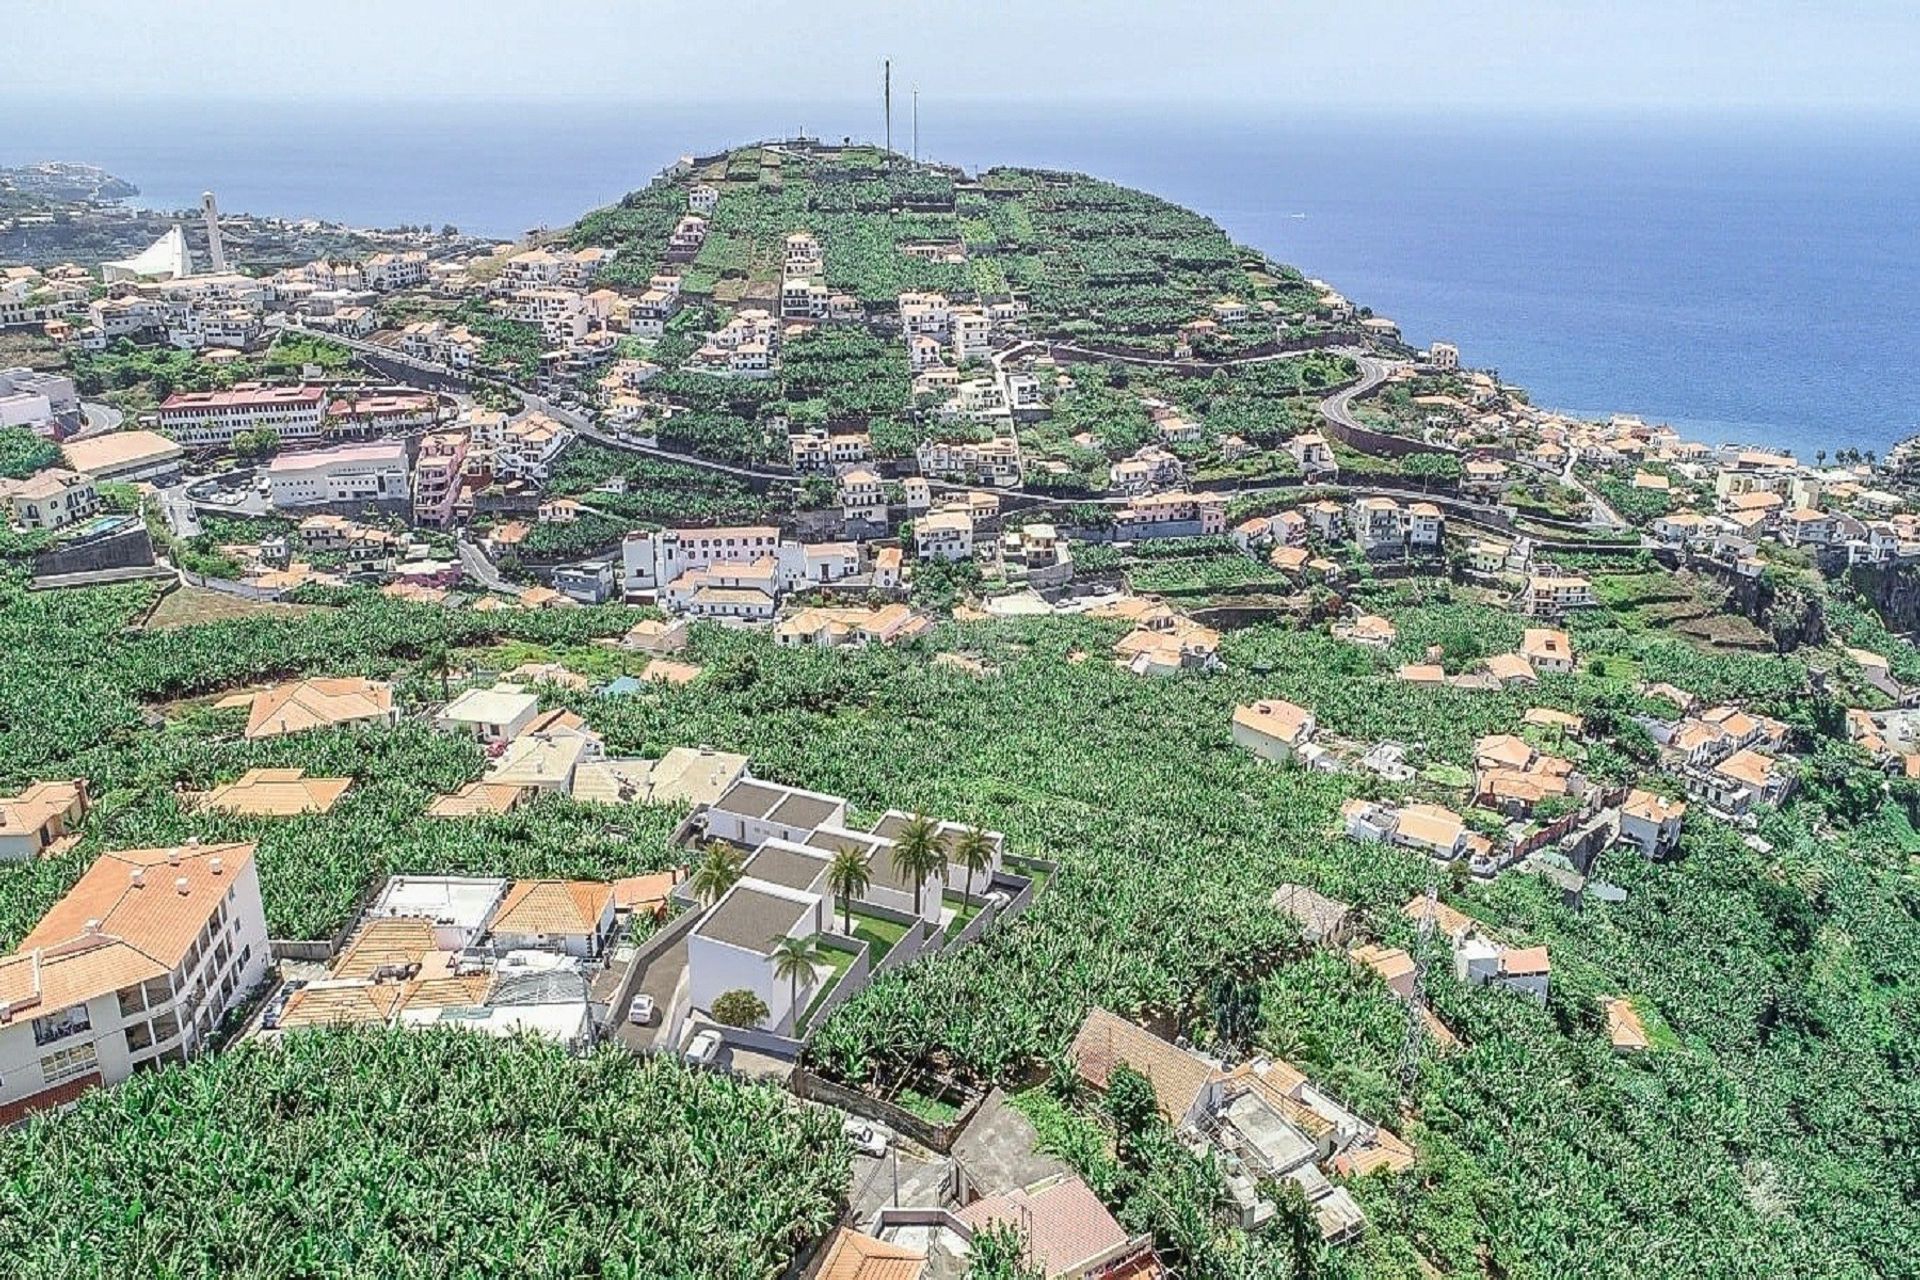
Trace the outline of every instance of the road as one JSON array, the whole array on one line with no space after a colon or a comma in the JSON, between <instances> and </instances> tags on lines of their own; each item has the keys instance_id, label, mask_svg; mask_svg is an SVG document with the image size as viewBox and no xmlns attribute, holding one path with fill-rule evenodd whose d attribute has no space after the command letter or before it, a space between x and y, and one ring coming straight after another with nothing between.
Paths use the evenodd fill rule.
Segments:
<instances>
[{"instance_id":1,"label":"road","mask_svg":"<svg viewBox=\"0 0 1920 1280\"><path fill-rule=\"evenodd\" d=\"M462 537L456 542L463 575L473 578L492 591L517 595L519 588L502 577L492 563L480 549Z\"/></svg>"},{"instance_id":2,"label":"road","mask_svg":"<svg viewBox=\"0 0 1920 1280\"><path fill-rule=\"evenodd\" d=\"M1384 382L1394 365L1350 348L1336 349L1354 360L1361 370L1361 376L1358 381L1326 397L1321 403L1320 408L1323 416L1334 424L1355 430L1368 431L1374 430L1358 420L1352 412L1353 401L1369 393Z\"/></svg>"},{"instance_id":3,"label":"road","mask_svg":"<svg viewBox=\"0 0 1920 1280\"><path fill-rule=\"evenodd\" d=\"M183 539L198 536L202 531L191 500L186 495L187 484L183 483L153 490L161 512L174 536Z\"/></svg>"},{"instance_id":4,"label":"road","mask_svg":"<svg viewBox=\"0 0 1920 1280\"><path fill-rule=\"evenodd\" d=\"M1575 475L1574 469L1578 456L1578 449L1571 449L1561 477L1563 483L1578 490L1588 500L1595 523L1611 529L1625 529L1630 526L1598 493Z\"/></svg>"},{"instance_id":5,"label":"road","mask_svg":"<svg viewBox=\"0 0 1920 1280\"><path fill-rule=\"evenodd\" d=\"M74 439L85 439L119 430L125 418L121 411L105 404L82 402L81 407L86 424L74 434Z\"/></svg>"}]
</instances>

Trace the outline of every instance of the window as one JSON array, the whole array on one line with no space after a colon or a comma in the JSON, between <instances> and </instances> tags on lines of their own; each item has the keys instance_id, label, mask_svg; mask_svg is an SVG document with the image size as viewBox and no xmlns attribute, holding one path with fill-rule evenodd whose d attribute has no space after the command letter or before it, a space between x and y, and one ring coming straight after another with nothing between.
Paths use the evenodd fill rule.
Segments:
<instances>
[{"instance_id":1,"label":"window","mask_svg":"<svg viewBox=\"0 0 1920 1280\"><path fill-rule=\"evenodd\" d=\"M177 1015L174 1011L168 1010L157 1015L151 1022L151 1038L156 1043L162 1042L175 1038L179 1033L179 1025Z\"/></svg>"},{"instance_id":2,"label":"window","mask_svg":"<svg viewBox=\"0 0 1920 1280\"><path fill-rule=\"evenodd\" d=\"M117 993L120 1013L124 1019L144 1011L146 1007L146 999L143 987L137 985L122 990Z\"/></svg>"},{"instance_id":3,"label":"window","mask_svg":"<svg viewBox=\"0 0 1920 1280\"><path fill-rule=\"evenodd\" d=\"M40 1059L40 1064L44 1080L49 1085L60 1083L89 1073L95 1070L97 1063L94 1047L90 1042L59 1050Z\"/></svg>"},{"instance_id":4,"label":"window","mask_svg":"<svg viewBox=\"0 0 1920 1280\"><path fill-rule=\"evenodd\" d=\"M126 1027L125 1038L129 1053L138 1052L152 1046L153 1036L150 1024L143 1022L136 1022Z\"/></svg>"},{"instance_id":5,"label":"window","mask_svg":"<svg viewBox=\"0 0 1920 1280\"><path fill-rule=\"evenodd\" d=\"M85 1005L76 1005L55 1013L36 1018L33 1025L36 1046L44 1046L76 1033L88 1030L91 1026L89 1013Z\"/></svg>"}]
</instances>

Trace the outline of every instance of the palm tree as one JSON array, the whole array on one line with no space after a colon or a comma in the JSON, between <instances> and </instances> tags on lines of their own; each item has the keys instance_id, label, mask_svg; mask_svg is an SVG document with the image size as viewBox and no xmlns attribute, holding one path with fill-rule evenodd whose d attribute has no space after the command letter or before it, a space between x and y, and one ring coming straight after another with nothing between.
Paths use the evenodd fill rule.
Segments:
<instances>
[{"instance_id":1,"label":"palm tree","mask_svg":"<svg viewBox=\"0 0 1920 1280\"><path fill-rule=\"evenodd\" d=\"M940 844L936 824L924 815L917 812L905 825L895 841L891 856L894 867L901 875L911 879L914 885L914 913L920 915L922 907L922 892L925 880L945 865L945 854Z\"/></svg>"},{"instance_id":2,"label":"palm tree","mask_svg":"<svg viewBox=\"0 0 1920 1280\"><path fill-rule=\"evenodd\" d=\"M441 685L443 702L450 700L450 683L451 661L447 648L441 644L435 644L429 648L423 656L422 665L426 674L438 676Z\"/></svg>"},{"instance_id":3,"label":"palm tree","mask_svg":"<svg viewBox=\"0 0 1920 1280\"><path fill-rule=\"evenodd\" d=\"M713 841L707 846L704 859L690 877L689 886L696 898L703 903L710 905L724 895L742 875L743 860L739 851L719 841Z\"/></svg>"},{"instance_id":4,"label":"palm tree","mask_svg":"<svg viewBox=\"0 0 1920 1280\"><path fill-rule=\"evenodd\" d=\"M790 1005L793 1031L797 1037L799 1031L798 982L801 976L812 978L815 966L820 962L820 948L814 936L804 937L785 935L772 939L769 954L773 959L776 980L783 978L790 982Z\"/></svg>"},{"instance_id":5,"label":"palm tree","mask_svg":"<svg viewBox=\"0 0 1920 1280\"><path fill-rule=\"evenodd\" d=\"M971 826L964 831L956 842L952 852L953 860L966 870L964 897L971 899L971 886L974 875L991 871L994 852L993 843L984 831L976 826Z\"/></svg>"},{"instance_id":6,"label":"palm tree","mask_svg":"<svg viewBox=\"0 0 1920 1280\"><path fill-rule=\"evenodd\" d=\"M1817 465L1824 467L1824 464L1827 457L1827 451L1824 449L1818 449L1816 452L1816 459Z\"/></svg>"},{"instance_id":7,"label":"palm tree","mask_svg":"<svg viewBox=\"0 0 1920 1280\"><path fill-rule=\"evenodd\" d=\"M851 935L850 917L852 900L867 891L871 884L871 870L866 857L859 849L851 845L842 845L832 858L827 873L827 881L830 891L840 899L843 912L843 932Z\"/></svg>"}]
</instances>

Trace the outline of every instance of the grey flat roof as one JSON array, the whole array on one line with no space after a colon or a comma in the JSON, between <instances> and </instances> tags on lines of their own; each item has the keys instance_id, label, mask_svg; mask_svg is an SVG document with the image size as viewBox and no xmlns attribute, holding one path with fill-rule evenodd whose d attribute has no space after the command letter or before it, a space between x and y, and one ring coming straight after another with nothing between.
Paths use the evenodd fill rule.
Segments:
<instances>
[{"instance_id":1,"label":"grey flat roof","mask_svg":"<svg viewBox=\"0 0 1920 1280\"><path fill-rule=\"evenodd\" d=\"M713 807L717 810L757 818L765 817L787 794L785 789L748 779L741 779L730 788Z\"/></svg>"},{"instance_id":2,"label":"grey flat roof","mask_svg":"<svg viewBox=\"0 0 1920 1280\"><path fill-rule=\"evenodd\" d=\"M810 890L827 869L828 859L802 853L794 849L775 845L764 845L744 864L743 875L800 890Z\"/></svg>"},{"instance_id":3,"label":"grey flat roof","mask_svg":"<svg viewBox=\"0 0 1920 1280\"><path fill-rule=\"evenodd\" d=\"M792 828L812 829L827 821L838 806L828 800L812 795L792 793L770 814L771 820Z\"/></svg>"},{"instance_id":4,"label":"grey flat roof","mask_svg":"<svg viewBox=\"0 0 1920 1280\"><path fill-rule=\"evenodd\" d=\"M786 935L809 908L807 904L757 888L742 881L736 885L695 930L700 936L766 955L776 939Z\"/></svg>"}]
</instances>

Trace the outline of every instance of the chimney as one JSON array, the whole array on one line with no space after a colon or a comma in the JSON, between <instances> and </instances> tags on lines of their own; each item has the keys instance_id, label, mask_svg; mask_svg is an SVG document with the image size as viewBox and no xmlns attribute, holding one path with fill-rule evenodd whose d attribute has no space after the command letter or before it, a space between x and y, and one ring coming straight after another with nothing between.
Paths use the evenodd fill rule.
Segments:
<instances>
[{"instance_id":1,"label":"chimney","mask_svg":"<svg viewBox=\"0 0 1920 1280\"><path fill-rule=\"evenodd\" d=\"M177 847L170 847L167 852L167 861L170 866L179 866L181 859L181 850Z\"/></svg>"},{"instance_id":2,"label":"chimney","mask_svg":"<svg viewBox=\"0 0 1920 1280\"><path fill-rule=\"evenodd\" d=\"M224 867L223 859L217 855L210 858L208 864L210 873L215 876L219 876L223 873Z\"/></svg>"},{"instance_id":3,"label":"chimney","mask_svg":"<svg viewBox=\"0 0 1920 1280\"><path fill-rule=\"evenodd\" d=\"M90 918L85 921L83 927L84 934L91 936L97 935L101 932L102 926L102 921L97 918Z\"/></svg>"},{"instance_id":4,"label":"chimney","mask_svg":"<svg viewBox=\"0 0 1920 1280\"><path fill-rule=\"evenodd\" d=\"M187 877L182 876L175 879L174 886L177 893L182 896L188 895L189 891L189 881Z\"/></svg>"},{"instance_id":5,"label":"chimney","mask_svg":"<svg viewBox=\"0 0 1920 1280\"><path fill-rule=\"evenodd\" d=\"M145 868L141 866L133 866L130 872L130 882L132 887L137 889L145 886Z\"/></svg>"}]
</instances>

